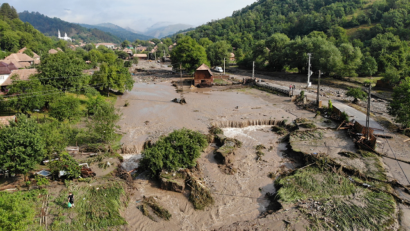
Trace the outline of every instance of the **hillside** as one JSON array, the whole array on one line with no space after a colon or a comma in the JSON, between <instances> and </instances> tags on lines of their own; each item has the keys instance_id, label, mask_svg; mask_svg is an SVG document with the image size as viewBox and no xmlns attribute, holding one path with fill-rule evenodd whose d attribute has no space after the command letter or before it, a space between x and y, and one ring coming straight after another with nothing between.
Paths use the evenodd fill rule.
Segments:
<instances>
[{"instance_id":1,"label":"hillside","mask_svg":"<svg viewBox=\"0 0 410 231\"><path fill-rule=\"evenodd\" d=\"M171 25L164 26L158 27L154 27L148 28L146 32L145 33L146 35L151 36L157 38L162 38L173 34L179 31L187 29L192 27L192 25L184 24L173 24Z\"/></svg>"},{"instance_id":2,"label":"hillside","mask_svg":"<svg viewBox=\"0 0 410 231\"><path fill-rule=\"evenodd\" d=\"M77 24L67 22L62 20L58 18L51 18L37 12L32 12L24 11L18 15L23 22L27 22L31 24L37 29L46 35L51 36L57 36L57 31L60 30L62 34L67 33L69 37L70 37L76 40L80 39L88 43L107 42L119 43L123 41L119 38L113 35L97 29L88 29L81 26Z\"/></svg>"},{"instance_id":3,"label":"hillside","mask_svg":"<svg viewBox=\"0 0 410 231\"><path fill-rule=\"evenodd\" d=\"M243 67L250 68L255 60L257 68L274 70L278 71L296 69L300 72L307 72L306 63L307 57L306 53L314 53L313 66L313 71L326 70L328 75L341 76L350 76L380 74L385 73L393 78L408 76L410 60L406 54L410 51L407 44L410 37L410 22L407 18L410 11L410 4L406 1L360 0L313 0L309 1L299 0L260 0L238 11L233 12L232 16L219 20L212 21L186 33L186 34L198 41L202 38L208 38L213 42L225 40L235 49L237 63ZM173 40L178 39L177 35L173 35Z\"/></svg>"},{"instance_id":4,"label":"hillside","mask_svg":"<svg viewBox=\"0 0 410 231\"><path fill-rule=\"evenodd\" d=\"M22 48L26 47L35 52L39 54L48 52L47 51L54 45L54 41L47 37L32 26L31 24L22 22L19 18L16 9L12 7L7 3L3 3L0 8L0 24L1 26L0 47L1 48L0 55L1 60L12 52L16 52Z\"/></svg>"},{"instance_id":5,"label":"hillside","mask_svg":"<svg viewBox=\"0 0 410 231\"><path fill-rule=\"evenodd\" d=\"M152 38L151 36L141 35L143 34L137 34L127 30L114 24L108 23L102 23L104 24L93 25L83 24L79 24L80 26L91 29L95 28L96 29L113 34L119 38L123 41L124 40L134 41L138 39L141 40L148 40Z\"/></svg>"}]
</instances>

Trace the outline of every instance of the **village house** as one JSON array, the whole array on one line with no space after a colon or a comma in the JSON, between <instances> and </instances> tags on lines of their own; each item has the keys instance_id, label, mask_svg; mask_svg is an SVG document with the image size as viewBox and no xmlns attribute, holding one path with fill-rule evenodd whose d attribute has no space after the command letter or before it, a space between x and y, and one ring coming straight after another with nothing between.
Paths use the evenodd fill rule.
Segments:
<instances>
[{"instance_id":1,"label":"village house","mask_svg":"<svg viewBox=\"0 0 410 231\"><path fill-rule=\"evenodd\" d=\"M28 80L31 75L34 75L38 73L37 69L18 69L12 64L7 65L6 63L2 62L0 62L0 84L1 90L2 92L6 92L7 87L11 85L14 77L15 76L20 80Z\"/></svg>"},{"instance_id":2,"label":"village house","mask_svg":"<svg viewBox=\"0 0 410 231\"><path fill-rule=\"evenodd\" d=\"M96 46L97 49L99 46L104 46L110 49L114 49L115 48L115 44L111 43L97 43Z\"/></svg>"},{"instance_id":3,"label":"village house","mask_svg":"<svg viewBox=\"0 0 410 231\"><path fill-rule=\"evenodd\" d=\"M230 61L235 61L236 59L235 58L235 54L234 53L230 53Z\"/></svg>"},{"instance_id":4,"label":"village house","mask_svg":"<svg viewBox=\"0 0 410 231\"><path fill-rule=\"evenodd\" d=\"M138 46L137 48L136 46L136 51L142 52L148 49L146 48L148 47L143 46Z\"/></svg>"},{"instance_id":5,"label":"village house","mask_svg":"<svg viewBox=\"0 0 410 231\"><path fill-rule=\"evenodd\" d=\"M132 49L126 48L122 50L127 53L131 56L133 55L133 51L131 50Z\"/></svg>"},{"instance_id":6,"label":"village house","mask_svg":"<svg viewBox=\"0 0 410 231\"><path fill-rule=\"evenodd\" d=\"M208 87L212 86L213 82L213 74L210 69L206 64L202 64L199 68L197 68L194 74L194 85L197 86L205 87L208 86Z\"/></svg>"},{"instance_id":7,"label":"village house","mask_svg":"<svg viewBox=\"0 0 410 231\"><path fill-rule=\"evenodd\" d=\"M140 60L147 60L147 54L134 54L135 55L132 57L137 58Z\"/></svg>"},{"instance_id":8,"label":"village house","mask_svg":"<svg viewBox=\"0 0 410 231\"><path fill-rule=\"evenodd\" d=\"M30 66L34 64L34 59L27 55L23 53L14 53L4 58L4 60L0 60L0 62L3 62L9 64L13 63L17 69L30 67Z\"/></svg>"},{"instance_id":9,"label":"village house","mask_svg":"<svg viewBox=\"0 0 410 231\"><path fill-rule=\"evenodd\" d=\"M32 52L33 54L34 64L36 65L40 64L40 56L34 52ZM23 48L16 53L23 54L26 50L27 48L25 47Z\"/></svg>"}]
</instances>

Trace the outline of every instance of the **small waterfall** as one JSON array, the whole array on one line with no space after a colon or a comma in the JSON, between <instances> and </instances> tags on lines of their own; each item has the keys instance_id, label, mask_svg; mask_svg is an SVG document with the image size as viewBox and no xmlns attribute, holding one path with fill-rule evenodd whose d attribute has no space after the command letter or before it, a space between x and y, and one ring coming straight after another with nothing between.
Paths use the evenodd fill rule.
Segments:
<instances>
[{"instance_id":1,"label":"small waterfall","mask_svg":"<svg viewBox=\"0 0 410 231\"><path fill-rule=\"evenodd\" d=\"M219 121L212 124L214 126L216 126L220 128L244 128L250 126L270 125L277 125L283 122L283 120L249 120L245 121Z\"/></svg>"}]
</instances>

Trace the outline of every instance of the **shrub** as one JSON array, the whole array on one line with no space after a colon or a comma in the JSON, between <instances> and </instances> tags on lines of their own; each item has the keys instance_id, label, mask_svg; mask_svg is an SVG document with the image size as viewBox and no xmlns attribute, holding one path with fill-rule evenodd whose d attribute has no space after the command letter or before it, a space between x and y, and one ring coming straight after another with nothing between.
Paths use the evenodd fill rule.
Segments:
<instances>
[{"instance_id":1,"label":"shrub","mask_svg":"<svg viewBox=\"0 0 410 231\"><path fill-rule=\"evenodd\" d=\"M341 119L347 122L351 121L350 120L350 117L349 116L346 112L342 112L341 115Z\"/></svg>"},{"instance_id":2,"label":"shrub","mask_svg":"<svg viewBox=\"0 0 410 231\"><path fill-rule=\"evenodd\" d=\"M49 183L50 183L48 179L42 176L38 175L37 176L36 174L35 179L37 186L49 185Z\"/></svg>"},{"instance_id":3,"label":"shrub","mask_svg":"<svg viewBox=\"0 0 410 231\"><path fill-rule=\"evenodd\" d=\"M367 97L367 93L360 88L349 88L348 92L345 94L348 96L354 97L354 101L352 102L357 102L358 99L362 100L366 98Z\"/></svg>"},{"instance_id":4,"label":"shrub","mask_svg":"<svg viewBox=\"0 0 410 231\"><path fill-rule=\"evenodd\" d=\"M132 62L128 61L125 61L124 63L124 67L131 67L132 66Z\"/></svg>"},{"instance_id":5,"label":"shrub","mask_svg":"<svg viewBox=\"0 0 410 231\"><path fill-rule=\"evenodd\" d=\"M196 160L200 155L201 151L207 146L207 138L201 133L186 129L182 129L180 130L176 130L168 135L169 136L162 137L151 147L147 148L143 153L143 158L141 162L141 165L150 171L152 176L155 176L163 169L170 171L175 171L181 168L196 167Z\"/></svg>"},{"instance_id":6,"label":"shrub","mask_svg":"<svg viewBox=\"0 0 410 231\"><path fill-rule=\"evenodd\" d=\"M328 110L331 114L333 111L333 105L331 99L329 99L328 104Z\"/></svg>"},{"instance_id":7,"label":"shrub","mask_svg":"<svg viewBox=\"0 0 410 231\"><path fill-rule=\"evenodd\" d=\"M66 171L67 173L67 177L70 178L77 178L80 176L81 172L81 167L76 160L67 153L65 152L64 152L59 155L59 160L53 161L51 161L48 165L53 175L58 175L59 170L60 171Z\"/></svg>"}]
</instances>

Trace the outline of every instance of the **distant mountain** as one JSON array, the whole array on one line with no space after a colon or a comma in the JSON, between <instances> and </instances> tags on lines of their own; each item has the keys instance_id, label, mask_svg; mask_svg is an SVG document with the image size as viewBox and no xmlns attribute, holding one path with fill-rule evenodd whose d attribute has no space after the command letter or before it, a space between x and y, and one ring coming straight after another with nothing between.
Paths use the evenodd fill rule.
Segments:
<instances>
[{"instance_id":1,"label":"distant mountain","mask_svg":"<svg viewBox=\"0 0 410 231\"><path fill-rule=\"evenodd\" d=\"M134 33L128 30L114 24L110 23L102 23L104 24L93 25L83 24L79 24L79 25L90 29L95 28L112 34L120 38L122 41L125 40L133 41L137 39L142 40L148 40L154 37L150 36Z\"/></svg>"},{"instance_id":2,"label":"distant mountain","mask_svg":"<svg viewBox=\"0 0 410 231\"><path fill-rule=\"evenodd\" d=\"M146 35L151 36L157 38L161 38L174 34L179 31L194 27L192 25L182 24L172 24L174 25L169 25L157 27L151 26L150 29L149 27L145 33Z\"/></svg>"},{"instance_id":3,"label":"distant mountain","mask_svg":"<svg viewBox=\"0 0 410 231\"><path fill-rule=\"evenodd\" d=\"M87 43L108 42L116 43L120 43L122 40L114 35L105 32L101 30L95 29L88 29L81 26L77 24L67 22L62 20L58 18L51 18L42 14L38 12L31 12L25 11L18 14L21 21L30 23L35 28L44 34L50 36L57 36L57 31L60 30L62 34L66 33L70 37L77 40L80 39Z\"/></svg>"},{"instance_id":4,"label":"distant mountain","mask_svg":"<svg viewBox=\"0 0 410 231\"><path fill-rule=\"evenodd\" d=\"M138 34L145 34L141 31L140 31L133 29L129 27L127 27L123 28L131 32Z\"/></svg>"}]
</instances>

